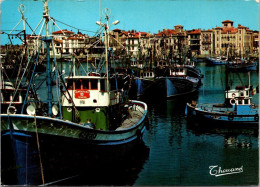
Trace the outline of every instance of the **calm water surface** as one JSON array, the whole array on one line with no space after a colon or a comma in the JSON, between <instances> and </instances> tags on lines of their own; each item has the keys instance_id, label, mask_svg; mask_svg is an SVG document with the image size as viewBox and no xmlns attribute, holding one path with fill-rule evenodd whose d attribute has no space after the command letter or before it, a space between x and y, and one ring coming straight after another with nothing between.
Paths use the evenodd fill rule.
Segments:
<instances>
[{"instance_id":1,"label":"calm water surface","mask_svg":"<svg viewBox=\"0 0 260 187\"><path fill-rule=\"evenodd\" d=\"M151 99L144 98L143 100L147 102L149 111L148 115L150 126L145 132L143 138L144 142L135 159L131 161L127 160L125 166L113 168L97 168L97 171L83 173L78 177L56 184L65 185L155 185L159 186L164 185L171 186L178 185L257 185L259 178L258 129L236 129L213 127L209 123L203 126L198 122L192 122L188 121L185 115L186 102L195 99L199 102L223 103L224 99L225 77L225 66L206 66L204 62L198 65L204 75L203 84L197 93L190 96L180 97L169 100L164 100L155 98ZM221 167L221 169L242 168L243 172L241 173L216 177L210 174L209 166L216 166ZM248 85L248 73L231 73L230 78L232 78L233 86L238 85ZM250 76L253 87L258 86L258 72L252 72ZM63 66L67 73L71 66L65 63ZM253 97L253 101L258 105L258 93Z\"/></svg>"},{"instance_id":2,"label":"calm water surface","mask_svg":"<svg viewBox=\"0 0 260 187\"><path fill-rule=\"evenodd\" d=\"M144 142L150 149L149 157L138 176L135 185L257 185L259 177L258 133L258 130L246 129L230 129L211 127L209 123L202 127L198 122L188 122L185 113L185 105L189 97L177 98L166 101L148 101L149 111L150 128L144 135ZM206 102L223 103L224 99L225 77L225 66L206 66L203 62L199 66L205 76L203 81L203 85L200 89L196 101L202 103ZM209 166L215 166L217 165L223 169L239 168L243 167L243 173L216 177L209 174ZM245 86L248 84L248 73L233 73L229 76L233 81L233 85L242 85L241 80ZM258 85L258 76L257 72L251 72L251 83L254 87ZM258 93L253 98L254 102L258 104ZM230 140L238 142L238 145L234 144L227 144ZM241 145L246 143L249 147Z\"/></svg>"}]
</instances>

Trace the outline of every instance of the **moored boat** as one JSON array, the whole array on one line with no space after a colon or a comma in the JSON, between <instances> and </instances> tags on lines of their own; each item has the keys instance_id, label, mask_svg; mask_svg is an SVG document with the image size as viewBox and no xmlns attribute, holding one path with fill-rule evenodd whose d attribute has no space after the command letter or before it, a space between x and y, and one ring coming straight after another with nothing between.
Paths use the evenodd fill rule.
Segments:
<instances>
[{"instance_id":1,"label":"moored boat","mask_svg":"<svg viewBox=\"0 0 260 187\"><path fill-rule=\"evenodd\" d=\"M210 65L226 65L228 62L228 58L224 56L219 56L215 58L213 57L208 57L206 58Z\"/></svg>"},{"instance_id":2,"label":"moored boat","mask_svg":"<svg viewBox=\"0 0 260 187\"><path fill-rule=\"evenodd\" d=\"M208 103L204 103L198 104L194 101L190 103L187 103L187 113L188 117L209 121L217 123L218 125L225 124L233 124L239 126L240 124L245 125L254 126L258 125L259 121L259 112L258 108L255 104L251 103L251 98L249 94L249 88L242 86L238 86L234 89L228 90L225 93L225 102L222 104Z\"/></svg>"},{"instance_id":3,"label":"moored boat","mask_svg":"<svg viewBox=\"0 0 260 187\"><path fill-rule=\"evenodd\" d=\"M53 154L53 150L62 151L62 156L68 156L72 153L78 154L78 157L87 158L86 169L90 169L97 164L104 163L121 159L129 155L135 149L137 144L141 142L145 127L147 111L147 106L144 102L131 100L126 97L124 89L118 87L117 76L110 75L108 58L106 58L106 67L104 73L92 72L82 75L76 75L74 70L73 75L63 78L57 68L55 58L51 69L50 50L52 42L52 37L47 35L41 38L45 44L47 60L46 71L46 87L41 91L46 90L46 98L40 98L36 89L37 81L33 70L20 113L1 113L1 132L2 142L5 146L5 152L2 158L2 163L5 163L2 168L4 178L2 180L4 184L10 184L6 178L14 178L12 184L25 185L29 184L33 185L44 184L49 181L51 176L47 173L49 165L44 156ZM45 0L43 17L49 22L48 5ZM74 165L80 165L78 160L72 159L68 166ZM66 167L67 163L63 163L64 167L71 169L70 167ZM56 159L61 155L55 153ZM106 47L106 54L108 53L107 46Z\"/></svg>"},{"instance_id":4,"label":"moored boat","mask_svg":"<svg viewBox=\"0 0 260 187\"><path fill-rule=\"evenodd\" d=\"M257 70L257 62L255 61L251 61L238 58L236 58L236 59L232 61L227 64L227 67L229 71L238 72L253 71Z\"/></svg>"}]
</instances>

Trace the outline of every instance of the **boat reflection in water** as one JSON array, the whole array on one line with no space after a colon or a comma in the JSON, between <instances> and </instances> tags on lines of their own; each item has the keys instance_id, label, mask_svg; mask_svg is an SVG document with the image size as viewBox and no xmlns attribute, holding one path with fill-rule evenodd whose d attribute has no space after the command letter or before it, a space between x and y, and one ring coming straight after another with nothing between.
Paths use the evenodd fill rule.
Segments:
<instances>
[{"instance_id":1,"label":"boat reflection in water","mask_svg":"<svg viewBox=\"0 0 260 187\"><path fill-rule=\"evenodd\" d=\"M196 121L192 120L192 122L188 117L187 120L187 129L191 130L195 135L201 135L205 134L218 135L224 137L224 146L227 147L233 147L250 148L253 146L258 148L258 144L256 140L258 136L259 127L257 126L230 126L221 124L213 123L210 125L204 121Z\"/></svg>"},{"instance_id":2,"label":"boat reflection in water","mask_svg":"<svg viewBox=\"0 0 260 187\"><path fill-rule=\"evenodd\" d=\"M140 143L136 145L132 152L127 155L123 156L120 154L107 155L94 148L83 149L72 143L68 144L67 143L62 146L55 146L56 144L50 142L49 146L41 147L41 157L43 167L43 171L41 174L40 166L40 162L38 153L35 149L35 147L31 147L32 144L23 145L29 150L24 156L30 164L25 168L20 168L13 163L13 159L7 149L11 146L5 145L2 146L6 151L2 154L2 158L6 161L2 163L2 183L5 184L12 185L17 184L17 178L15 177L17 172L26 172L22 175L26 175L25 179L25 183L36 184L42 184L42 176L44 177L45 185L76 185L74 184L83 185L132 185L137 177L149 155L149 149L142 140ZM114 153L120 153L119 148L112 147ZM5 167L9 165L9 169ZM111 150L111 147L107 148ZM10 167L12 165L15 167ZM120 151L122 151L121 147Z\"/></svg>"}]
</instances>

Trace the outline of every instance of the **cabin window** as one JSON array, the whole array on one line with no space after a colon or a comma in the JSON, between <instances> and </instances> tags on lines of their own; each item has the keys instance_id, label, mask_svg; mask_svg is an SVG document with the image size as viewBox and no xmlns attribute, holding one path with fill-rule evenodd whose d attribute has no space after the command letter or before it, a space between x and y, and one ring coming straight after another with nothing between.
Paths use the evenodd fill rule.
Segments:
<instances>
[{"instance_id":1,"label":"cabin window","mask_svg":"<svg viewBox=\"0 0 260 187\"><path fill-rule=\"evenodd\" d=\"M73 89L73 80L68 80L67 85L67 89Z\"/></svg>"},{"instance_id":2,"label":"cabin window","mask_svg":"<svg viewBox=\"0 0 260 187\"><path fill-rule=\"evenodd\" d=\"M249 104L249 100L247 99L245 99L244 102L244 104Z\"/></svg>"},{"instance_id":3,"label":"cabin window","mask_svg":"<svg viewBox=\"0 0 260 187\"><path fill-rule=\"evenodd\" d=\"M77 79L75 83L75 89L81 89L81 80L79 79Z\"/></svg>"},{"instance_id":4,"label":"cabin window","mask_svg":"<svg viewBox=\"0 0 260 187\"><path fill-rule=\"evenodd\" d=\"M242 100L238 100L238 104L241 105L242 104Z\"/></svg>"},{"instance_id":5,"label":"cabin window","mask_svg":"<svg viewBox=\"0 0 260 187\"><path fill-rule=\"evenodd\" d=\"M96 79L91 79L90 81L91 85L91 89L98 89L98 80Z\"/></svg>"},{"instance_id":6,"label":"cabin window","mask_svg":"<svg viewBox=\"0 0 260 187\"><path fill-rule=\"evenodd\" d=\"M243 91L242 93L241 91L240 96L243 97L244 95Z\"/></svg>"},{"instance_id":7,"label":"cabin window","mask_svg":"<svg viewBox=\"0 0 260 187\"><path fill-rule=\"evenodd\" d=\"M105 88L105 81L106 80L102 79L100 81L100 90L102 91L106 91Z\"/></svg>"},{"instance_id":8,"label":"cabin window","mask_svg":"<svg viewBox=\"0 0 260 187\"><path fill-rule=\"evenodd\" d=\"M89 89L89 80L85 80L87 79L83 80L82 79L83 89Z\"/></svg>"}]
</instances>

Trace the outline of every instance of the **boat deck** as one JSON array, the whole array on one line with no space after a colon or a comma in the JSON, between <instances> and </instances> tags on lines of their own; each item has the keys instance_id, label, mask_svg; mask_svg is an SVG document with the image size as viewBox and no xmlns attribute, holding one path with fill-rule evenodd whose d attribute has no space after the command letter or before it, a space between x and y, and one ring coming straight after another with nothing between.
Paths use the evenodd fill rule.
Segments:
<instances>
[{"instance_id":1,"label":"boat deck","mask_svg":"<svg viewBox=\"0 0 260 187\"><path fill-rule=\"evenodd\" d=\"M115 130L124 130L133 126L137 124L142 118L144 114L144 111L141 109L140 111L139 108L140 107L136 106L136 110L130 109L129 112L130 115L128 119L127 117L127 119L123 121L122 125Z\"/></svg>"}]
</instances>

